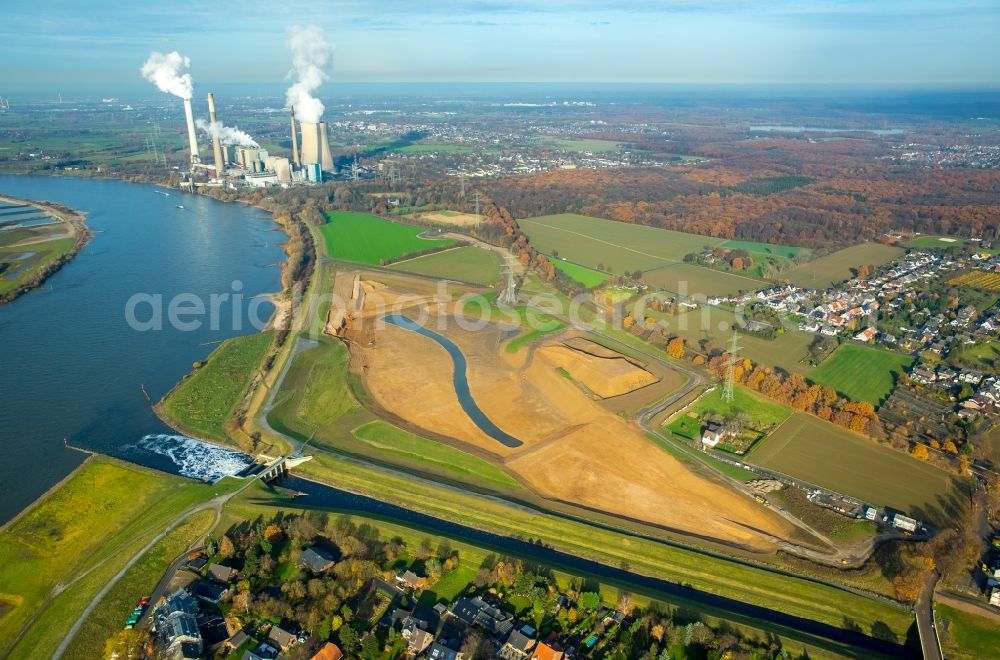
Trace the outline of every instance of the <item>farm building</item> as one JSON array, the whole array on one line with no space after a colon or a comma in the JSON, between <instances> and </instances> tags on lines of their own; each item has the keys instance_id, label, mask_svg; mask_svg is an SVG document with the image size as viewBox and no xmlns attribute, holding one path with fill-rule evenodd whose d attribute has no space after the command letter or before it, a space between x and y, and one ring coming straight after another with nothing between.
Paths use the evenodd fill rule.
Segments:
<instances>
[{"instance_id":1,"label":"farm building","mask_svg":"<svg viewBox=\"0 0 1000 660\"><path fill-rule=\"evenodd\" d=\"M704 447L709 448L714 448L724 439L727 433L725 427L719 424L712 422L703 431L701 440Z\"/></svg>"},{"instance_id":2,"label":"farm building","mask_svg":"<svg viewBox=\"0 0 1000 660\"><path fill-rule=\"evenodd\" d=\"M898 513L894 515L892 523L894 527L910 532L916 532L918 524L916 520Z\"/></svg>"}]
</instances>

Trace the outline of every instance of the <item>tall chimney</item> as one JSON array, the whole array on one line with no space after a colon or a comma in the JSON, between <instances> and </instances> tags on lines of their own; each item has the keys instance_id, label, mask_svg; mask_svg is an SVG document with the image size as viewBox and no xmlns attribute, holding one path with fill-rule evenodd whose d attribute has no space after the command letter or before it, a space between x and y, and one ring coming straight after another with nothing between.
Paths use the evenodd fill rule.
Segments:
<instances>
[{"instance_id":1,"label":"tall chimney","mask_svg":"<svg viewBox=\"0 0 1000 660\"><path fill-rule=\"evenodd\" d=\"M329 172L333 172L334 168L329 143L326 122L319 122L320 156L321 170Z\"/></svg>"},{"instance_id":2,"label":"tall chimney","mask_svg":"<svg viewBox=\"0 0 1000 660\"><path fill-rule=\"evenodd\" d=\"M310 164L314 163L318 164L322 161L319 146L319 128L317 123L309 122L300 122L301 136L301 152L300 156L302 164Z\"/></svg>"},{"instance_id":3,"label":"tall chimney","mask_svg":"<svg viewBox=\"0 0 1000 660\"><path fill-rule=\"evenodd\" d=\"M197 143L195 127L191 102L191 98L184 98L184 104L191 155L191 163L200 163L200 156Z\"/></svg>"},{"instance_id":4,"label":"tall chimney","mask_svg":"<svg viewBox=\"0 0 1000 660\"><path fill-rule=\"evenodd\" d=\"M221 146L221 142L218 133L218 127L215 110L214 98L214 94L210 92L207 96L208 103L209 119L211 126L213 148L216 172L216 176L221 179L224 174L224 161Z\"/></svg>"},{"instance_id":5,"label":"tall chimney","mask_svg":"<svg viewBox=\"0 0 1000 660\"><path fill-rule=\"evenodd\" d=\"M301 165L298 147L297 132L295 121L294 107L290 107L291 138L292 160L297 166Z\"/></svg>"}]
</instances>

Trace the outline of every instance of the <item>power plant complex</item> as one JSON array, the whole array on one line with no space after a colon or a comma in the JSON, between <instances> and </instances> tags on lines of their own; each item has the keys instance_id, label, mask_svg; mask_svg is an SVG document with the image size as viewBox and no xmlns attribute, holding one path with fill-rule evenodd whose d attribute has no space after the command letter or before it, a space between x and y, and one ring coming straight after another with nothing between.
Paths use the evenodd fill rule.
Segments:
<instances>
[{"instance_id":1,"label":"power plant complex","mask_svg":"<svg viewBox=\"0 0 1000 660\"><path fill-rule=\"evenodd\" d=\"M294 107L290 109L291 158L270 155L242 132L224 129L217 116L214 93L207 93L209 122L208 127L212 142L212 163L203 162L199 150L195 120L190 97L183 99L190 151L190 185L239 187L244 186L257 187L280 186L323 182L324 173L335 175L336 171L330 148L326 122L296 122ZM226 132L241 134L246 144L227 144ZM205 182L194 182L196 172L204 173L209 179ZM199 120L197 125L205 129L206 125Z\"/></svg>"}]
</instances>

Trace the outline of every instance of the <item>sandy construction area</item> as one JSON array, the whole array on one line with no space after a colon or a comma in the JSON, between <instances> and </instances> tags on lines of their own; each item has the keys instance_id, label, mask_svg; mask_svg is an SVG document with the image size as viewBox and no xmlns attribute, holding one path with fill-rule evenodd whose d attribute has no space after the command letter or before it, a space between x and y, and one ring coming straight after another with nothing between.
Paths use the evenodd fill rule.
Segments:
<instances>
[{"instance_id":1,"label":"sandy construction area","mask_svg":"<svg viewBox=\"0 0 1000 660\"><path fill-rule=\"evenodd\" d=\"M429 326L458 345L467 359L470 390L479 407L499 428L523 442L522 447L508 448L481 431L463 410L453 387L453 362L445 349L434 340L396 326L377 323L365 336L375 342L352 342L352 368L362 374L370 393L382 408L428 434L452 438L505 464L542 496L760 550L774 549L773 537L789 538L792 528L789 522L726 485L697 474L646 438L639 426L608 410L573 381L555 369L567 355L578 362L590 359L614 364L612 370L628 384L657 382L657 377L610 351L596 346L593 356L562 344L563 339L582 348L573 330L545 337L533 350L511 355L503 351L504 334L494 325L481 330L463 330L451 319L446 328L433 323ZM406 314L415 319L419 313L415 307Z\"/></svg>"},{"instance_id":2,"label":"sandy construction area","mask_svg":"<svg viewBox=\"0 0 1000 660\"><path fill-rule=\"evenodd\" d=\"M475 214L454 212L429 212L419 215L420 220L441 224L466 227L475 225L480 221Z\"/></svg>"},{"instance_id":3,"label":"sandy construction area","mask_svg":"<svg viewBox=\"0 0 1000 660\"><path fill-rule=\"evenodd\" d=\"M535 352L536 359L542 359L556 368L562 369L572 378L601 398L610 398L628 393L656 382L657 378L652 374L621 356L610 357L596 356L589 352L562 345L549 344L537 348Z\"/></svg>"}]
</instances>

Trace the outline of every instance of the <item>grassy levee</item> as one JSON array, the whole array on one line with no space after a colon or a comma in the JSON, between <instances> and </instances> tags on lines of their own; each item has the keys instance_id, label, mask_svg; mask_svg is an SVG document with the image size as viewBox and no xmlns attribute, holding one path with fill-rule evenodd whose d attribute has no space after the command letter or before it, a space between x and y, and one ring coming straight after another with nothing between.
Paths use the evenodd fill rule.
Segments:
<instances>
[{"instance_id":1,"label":"grassy levee","mask_svg":"<svg viewBox=\"0 0 1000 660\"><path fill-rule=\"evenodd\" d=\"M885 446L806 413L795 412L785 423L753 449L747 457L747 462L880 506L890 506L937 525L948 525L965 506L956 479L942 469Z\"/></svg>"},{"instance_id":2,"label":"grassy levee","mask_svg":"<svg viewBox=\"0 0 1000 660\"><path fill-rule=\"evenodd\" d=\"M358 402L356 395L364 396L363 387L347 369L349 357L346 347L338 340L323 337L316 346L302 351L295 357L275 398L277 403L268 415L268 422L277 430L301 441L311 437L313 445L349 456L410 471L428 477L435 477L480 488L497 489L502 492L520 489L522 485L495 464L445 443L425 438L378 419Z\"/></svg>"},{"instance_id":3,"label":"grassy levee","mask_svg":"<svg viewBox=\"0 0 1000 660\"><path fill-rule=\"evenodd\" d=\"M124 621L139 599L150 594L171 562L209 531L215 519L214 511L205 510L195 513L151 548L123 576L101 600L85 621L66 649L64 658L97 658L103 655L105 641L122 628ZM63 639L67 629L94 595L107 583L113 571L95 571L59 596L13 650L9 658L31 658L51 656ZM140 550L145 540L138 540L134 551Z\"/></svg>"},{"instance_id":4,"label":"grassy levee","mask_svg":"<svg viewBox=\"0 0 1000 660\"><path fill-rule=\"evenodd\" d=\"M428 463L461 476L465 476L485 483L490 486L511 489L520 489L522 485L501 469L490 463L473 455L461 452L447 445L424 438L379 420L367 423L353 431L354 437L370 445L375 451L391 456Z\"/></svg>"},{"instance_id":5,"label":"grassy levee","mask_svg":"<svg viewBox=\"0 0 1000 660\"><path fill-rule=\"evenodd\" d=\"M946 658L958 660L977 660L997 657L1000 652L1000 624L985 617L959 610L944 604L940 603L935 605L935 612L938 622L942 646Z\"/></svg>"},{"instance_id":6,"label":"grassy levee","mask_svg":"<svg viewBox=\"0 0 1000 660\"><path fill-rule=\"evenodd\" d=\"M267 332L236 337L225 341L208 357L205 365L189 374L172 389L157 406L158 411L169 419L172 425L189 434L224 442L228 440L226 425L235 408L241 400L255 373L259 368L273 340L273 333Z\"/></svg>"},{"instance_id":7,"label":"grassy levee","mask_svg":"<svg viewBox=\"0 0 1000 660\"><path fill-rule=\"evenodd\" d=\"M108 458L96 456L90 459L64 484L46 497L35 507L0 533L0 561L5 568L0 574L0 602L9 606L0 618L0 656L27 624L32 623L25 636L40 634L35 629L49 607L63 613L50 622L47 627L61 626L64 633L104 582L98 576L110 577L121 568L131 555L182 512L219 494L230 491L235 484L229 481L208 485L152 471ZM54 587L72 585L64 591L54 595Z\"/></svg>"},{"instance_id":8,"label":"grassy levee","mask_svg":"<svg viewBox=\"0 0 1000 660\"><path fill-rule=\"evenodd\" d=\"M500 278L500 266L498 256L492 251L470 246L463 246L395 263L389 267L395 270L442 278L450 278L475 284L490 285L497 283Z\"/></svg>"},{"instance_id":9,"label":"grassy levee","mask_svg":"<svg viewBox=\"0 0 1000 660\"><path fill-rule=\"evenodd\" d=\"M336 211L327 213L328 222L319 228L327 256L335 259L374 265L378 265L384 261L393 261L408 255L431 249L449 247L455 243L451 240L429 240L418 237L424 230L420 228L391 222L370 214Z\"/></svg>"},{"instance_id":10,"label":"grassy levee","mask_svg":"<svg viewBox=\"0 0 1000 660\"><path fill-rule=\"evenodd\" d=\"M914 358L908 355L854 344L842 344L810 374L810 380L820 384L832 387L844 396L856 401L867 401L877 406L890 395L895 386L897 377L913 364Z\"/></svg>"},{"instance_id":11,"label":"grassy levee","mask_svg":"<svg viewBox=\"0 0 1000 660\"><path fill-rule=\"evenodd\" d=\"M324 454L319 454L298 469L304 476L444 519L511 536L529 536L568 553L616 566L628 566L631 571L690 585L701 590L839 626L845 626L845 612L850 612L853 620L868 631L875 622L884 622L902 638L913 619L904 609L883 601L795 576L787 575L701 552L586 524L575 520L461 492L359 465Z\"/></svg>"},{"instance_id":12,"label":"grassy levee","mask_svg":"<svg viewBox=\"0 0 1000 660\"><path fill-rule=\"evenodd\" d=\"M725 625L750 638L763 638L770 634L782 635L784 647L795 657L804 652L811 658L839 658L852 655L850 649L836 643L778 627L763 626L757 621L735 616L730 612L709 608L628 583L623 583L593 576L579 570L546 563L544 568L551 570L557 583L563 589L568 588L572 580L583 580L586 589L598 591L605 602L615 603L622 592L627 592L638 607L646 607L652 603L684 608L709 625ZM463 592L487 557L501 553L493 549L441 536L429 530L352 512L344 514L357 524L364 523L376 528L382 538L402 538L408 548L419 547L426 539L432 548L444 543L458 551L460 563L458 568L424 593L419 600L429 606L442 600L448 601ZM277 512L304 511L294 500L283 496L279 490L257 485L234 497L223 510L223 517L217 529L226 529L244 520L273 516Z\"/></svg>"}]
</instances>

